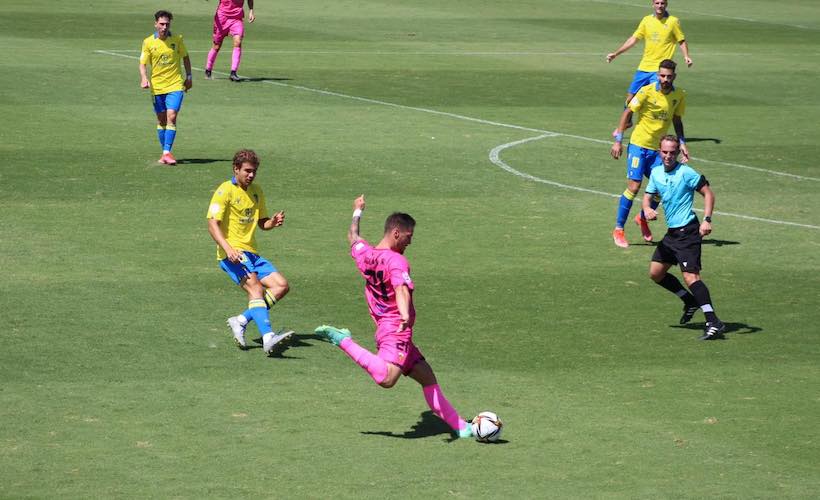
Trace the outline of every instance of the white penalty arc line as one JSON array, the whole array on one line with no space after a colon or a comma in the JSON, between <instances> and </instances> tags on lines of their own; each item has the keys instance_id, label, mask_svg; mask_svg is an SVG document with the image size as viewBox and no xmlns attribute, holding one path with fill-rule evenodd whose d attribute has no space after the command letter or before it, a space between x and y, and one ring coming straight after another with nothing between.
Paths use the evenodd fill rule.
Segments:
<instances>
[{"instance_id":1,"label":"white penalty arc line","mask_svg":"<svg viewBox=\"0 0 820 500\"><path fill-rule=\"evenodd\" d=\"M511 142L497 146L490 151L489 156L489 161L507 172L530 181L546 184L565 189L594 194L615 198L621 196L612 193L560 183L537 177L517 170L505 162L500 157L500 153L505 150L513 147L547 138L560 136L562 134L552 134L546 133L537 136ZM776 220L719 211L713 212L718 215L739 218L759 222L800 227L814 229L820 229L820 226ZM695 209L699 212L703 210Z\"/></svg>"}]
</instances>

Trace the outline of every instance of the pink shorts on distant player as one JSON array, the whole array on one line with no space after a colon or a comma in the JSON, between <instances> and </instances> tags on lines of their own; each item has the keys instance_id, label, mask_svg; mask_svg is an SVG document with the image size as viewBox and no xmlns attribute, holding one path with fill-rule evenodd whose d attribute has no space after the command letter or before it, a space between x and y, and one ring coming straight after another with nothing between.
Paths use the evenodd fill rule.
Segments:
<instances>
[{"instance_id":1,"label":"pink shorts on distant player","mask_svg":"<svg viewBox=\"0 0 820 500\"><path fill-rule=\"evenodd\" d=\"M400 368L403 375L407 376L412 370L418 362L426 359L412 341L412 329L408 329L398 334L395 333L398 328L398 323L380 323L375 334L378 352L377 353L378 357L387 362L394 364Z\"/></svg>"},{"instance_id":2,"label":"pink shorts on distant player","mask_svg":"<svg viewBox=\"0 0 820 500\"><path fill-rule=\"evenodd\" d=\"M244 26L243 19L229 18L222 18L218 15L214 17L213 34L213 43L220 44L227 35L244 37Z\"/></svg>"}]
</instances>

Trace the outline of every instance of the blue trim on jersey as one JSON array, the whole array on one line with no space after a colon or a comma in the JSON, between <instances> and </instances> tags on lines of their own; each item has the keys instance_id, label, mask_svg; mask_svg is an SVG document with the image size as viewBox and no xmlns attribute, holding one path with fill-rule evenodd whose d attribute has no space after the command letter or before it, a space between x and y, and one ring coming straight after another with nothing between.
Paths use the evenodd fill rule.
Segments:
<instances>
[{"instance_id":1,"label":"blue trim on jersey","mask_svg":"<svg viewBox=\"0 0 820 500\"><path fill-rule=\"evenodd\" d=\"M220 266L223 270L231 279L234 283L239 284L243 278L252 273L256 273L259 280L263 279L269 275L278 271L274 265L264 258L251 252L245 251L242 254L242 262L235 263L226 258L220 261Z\"/></svg>"},{"instance_id":2,"label":"blue trim on jersey","mask_svg":"<svg viewBox=\"0 0 820 500\"><path fill-rule=\"evenodd\" d=\"M645 192L649 194L659 194L663 206L665 219L669 228L677 228L685 226L694 220L696 216L693 210L694 194L700 182L701 175L686 164L678 163L673 170L666 172L662 164L652 169Z\"/></svg>"},{"instance_id":3,"label":"blue trim on jersey","mask_svg":"<svg viewBox=\"0 0 820 500\"><path fill-rule=\"evenodd\" d=\"M633 77L633 79L628 89L628 93L632 94L636 94L641 88L652 83L659 83L657 71L649 72L642 71L638 70Z\"/></svg>"},{"instance_id":4,"label":"blue trim on jersey","mask_svg":"<svg viewBox=\"0 0 820 500\"><path fill-rule=\"evenodd\" d=\"M153 98L153 106L156 113L162 113L169 109L171 109L177 112L181 109L182 102L185 94L183 91L174 91L169 93L154 95Z\"/></svg>"},{"instance_id":5,"label":"blue trim on jersey","mask_svg":"<svg viewBox=\"0 0 820 500\"><path fill-rule=\"evenodd\" d=\"M627 171L627 178L636 181L641 182L644 177L649 177L653 167L663 163L658 151L645 148L635 145L629 144L627 151L626 163Z\"/></svg>"}]
</instances>

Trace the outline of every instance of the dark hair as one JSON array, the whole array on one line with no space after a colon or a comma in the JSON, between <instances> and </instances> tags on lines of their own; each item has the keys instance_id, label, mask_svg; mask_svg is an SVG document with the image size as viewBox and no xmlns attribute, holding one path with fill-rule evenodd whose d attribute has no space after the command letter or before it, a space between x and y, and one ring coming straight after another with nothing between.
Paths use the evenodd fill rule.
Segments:
<instances>
[{"instance_id":1,"label":"dark hair","mask_svg":"<svg viewBox=\"0 0 820 500\"><path fill-rule=\"evenodd\" d=\"M164 10L160 10L155 13L155 21L157 21L161 18L166 18L170 21L174 18L171 12Z\"/></svg>"},{"instance_id":2,"label":"dark hair","mask_svg":"<svg viewBox=\"0 0 820 500\"><path fill-rule=\"evenodd\" d=\"M664 141L677 143L676 144L679 150L680 145L680 141L678 137L674 135L669 134L662 137L659 143L659 145Z\"/></svg>"},{"instance_id":3,"label":"dark hair","mask_svg":"<svg viewBox=\"0 0 820 500\"><path fill-rule=\"evenodd\" d=\"M676 64L673 60L669 59L665 59L661 61L659 65L659 69L662 68L671 69L674 73L676 69Z\"/></svg>"},{"instance_id":4,"label":"dark hair","mask_svg":"<svg viewBox=\"0 0 820 500\"><path fill-rule=\"evenodd\" d=\"M396 228L405 231L414 229L416 222L409 214L397 212L394 212L386 219L384 229L385 234Z\"/></svg>"},{"instance_id":5,"label":"dark hair","mask_svg":"<svg viewBox=\"0 0 820 500\"><path fill-rule=\"evenodd\" d=\"M245 163L249 163L258 168L260 162L258 157L256 153L252 150L248 149L243 149L236 152L233 158L232 164L234 168L240 168Z\"/></svg>"}]
</instances>

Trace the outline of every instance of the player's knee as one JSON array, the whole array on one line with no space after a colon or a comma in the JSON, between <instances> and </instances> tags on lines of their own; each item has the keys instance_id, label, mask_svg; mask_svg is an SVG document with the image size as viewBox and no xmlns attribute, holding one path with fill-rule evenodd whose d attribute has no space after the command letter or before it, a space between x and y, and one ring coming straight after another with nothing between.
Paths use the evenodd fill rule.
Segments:
<instances>
[{"instance_id":1,"label":"player's knee","mask_svg":"<svg viewBox=\"0 0 820 500\"><path fill-rule=\"evenodd\" d=\"M387 389L394 387L397 382L397 379L392 378L388 376L385 380L378 384L381 387Z\"/></svg>"}]
</instances>

